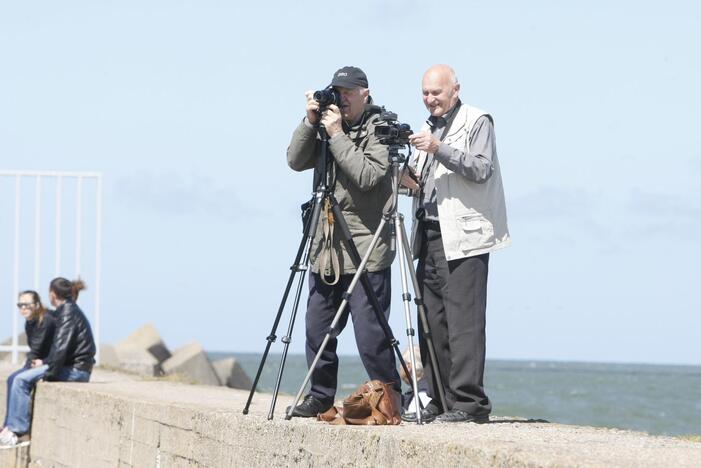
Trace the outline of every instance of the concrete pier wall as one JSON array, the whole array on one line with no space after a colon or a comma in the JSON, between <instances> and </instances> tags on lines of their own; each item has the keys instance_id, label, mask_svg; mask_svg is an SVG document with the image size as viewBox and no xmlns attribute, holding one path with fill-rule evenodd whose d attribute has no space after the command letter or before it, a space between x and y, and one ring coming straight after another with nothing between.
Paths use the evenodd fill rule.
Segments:
<instances>
[{"instance_id":1,"label":"concrete pier wall","mask_svg":"<svg viewBox=\"0 0 701 468\"><path fill-rule=\"evenodd\" d=\"M501 417L488 425L467 424L384 427L331 426L308 420L284 421L282 412L292 398L281 396L274 421L265 419L271 396L257 393L248 416L241 413L249 392L218 387L201 386L154 380L140 380L121 374L96 370L91 384L40 383L36 393L31 445L24 459L17 455L22 449L0 450L0 467L208 467L255 466L517 466L699 466L701 443L666 437L655 437L636 432L525 421ZM0 370L3 381L9 372ZM5 389L3 384L0 396L3 402Z\"/></svg>"}]
</instances>

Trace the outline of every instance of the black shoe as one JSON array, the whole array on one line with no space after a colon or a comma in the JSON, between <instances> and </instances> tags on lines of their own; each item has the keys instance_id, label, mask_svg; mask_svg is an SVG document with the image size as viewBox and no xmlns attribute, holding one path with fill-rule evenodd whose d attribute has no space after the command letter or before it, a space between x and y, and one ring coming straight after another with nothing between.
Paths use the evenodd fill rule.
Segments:
<instances>
[{"instance_id":1,"label":"black shoe","mask_svg":"<svg viewBox=\"0 0 701 468\"><path fill-rule=\"evenodd\" d=\"M294 409L291 416L296 417L315 417L320 413L325 412L333 406L333 402L326 403L312 395L307 395L304 399L302 403L298 404ZM286 413L289 414L290 406L286 407Z\"/></svg>"},{"instance_id":2,"label":"black shoe","mask_svg":"<svg viewBox=\"0 0 701 468\"><path fill-rule=\"evenodd\" d=\"M443 413L442 409L434 405L430 404L421 410L421 418L423 423L429 423L435 420L437 416ZM401 419L406 422L415 423L417 422L417 415L414 411L410 413L405 413L401 415Z\"/></svg>"},{"instance_id":3,"label":"black shoe","mask_svg":"<svg viewBox=\"0 0 701 468\"><path fill-rule=\"evenodd\" d=\"M457 409L453 409L449 411L439 415L435 418L437 422L444 422L448 423L461 422L473 422L479 424L485 423L489 422L489 414L476 415L468 413L465 411Z\"/></svg>"}]
</instances>

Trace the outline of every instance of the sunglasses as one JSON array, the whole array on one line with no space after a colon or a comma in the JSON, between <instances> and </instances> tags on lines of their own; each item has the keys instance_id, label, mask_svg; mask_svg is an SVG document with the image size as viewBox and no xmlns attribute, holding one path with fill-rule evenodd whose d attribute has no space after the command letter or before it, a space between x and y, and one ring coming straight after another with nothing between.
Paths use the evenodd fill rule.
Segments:
<instances>
[{"instance_id":1,"label":"sunglasses","mask_svg":"<svg viewBox=\"0 0 701 468\"><path fill-rule=\"evenodd\" d=\"M19 309L30 308L37 303L17 303L17 306Z\"/></svg>"}]
</instances>

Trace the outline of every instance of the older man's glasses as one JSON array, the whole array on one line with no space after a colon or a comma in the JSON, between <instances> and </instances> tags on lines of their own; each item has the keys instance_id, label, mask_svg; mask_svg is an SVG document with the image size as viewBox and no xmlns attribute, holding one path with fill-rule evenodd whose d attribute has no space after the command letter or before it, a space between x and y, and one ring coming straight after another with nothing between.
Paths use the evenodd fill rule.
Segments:
<instances>
[{"instance_id":1,"label":"older man's glasses","mask_svg":"<svg viewBox=\"0 0 701 468\"><path fill-rule=\"evenodd\" d=\"M24 303L20 302L21 303L17 303L17 307L20 309L30 308L36 304L37 303L32 302L28 303Z\"/></svg>"}]
</instances>

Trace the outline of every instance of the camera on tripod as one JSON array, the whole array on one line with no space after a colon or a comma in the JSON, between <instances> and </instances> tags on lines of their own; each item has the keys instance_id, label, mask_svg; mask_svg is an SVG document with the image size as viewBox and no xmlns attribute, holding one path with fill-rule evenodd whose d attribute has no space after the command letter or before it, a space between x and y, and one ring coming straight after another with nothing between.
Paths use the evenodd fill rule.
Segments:
<instances>
[{"instance_id":1,"label":"camera on tripod","mask_svg":"<svg viewBox=\"0 0 701 468\"><path fill-rule=\"evenodd\" d=\"M413 133L409 124L399 122L397 119L397 114L383 109L379 118L384 124L375 127L375 135L379 140L381 144L390 145L404 146L409 144L409 138Z\"/></svg>"},{"instance_id":2,"label":"camera on tripod","mask_svg":"<svg viewBox=\"0 0 701 468\"><path fill-rule=\"evenodd\" d=\"M339 92L331 86L330 86L322 90L315 91L313 95L314 99L318 102L321 110L322 110L333 104L341 108L341 96Z\"/></svg>"}]
</instances>

